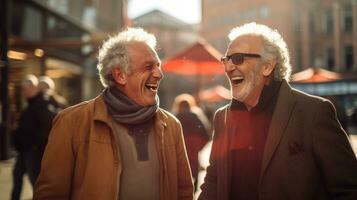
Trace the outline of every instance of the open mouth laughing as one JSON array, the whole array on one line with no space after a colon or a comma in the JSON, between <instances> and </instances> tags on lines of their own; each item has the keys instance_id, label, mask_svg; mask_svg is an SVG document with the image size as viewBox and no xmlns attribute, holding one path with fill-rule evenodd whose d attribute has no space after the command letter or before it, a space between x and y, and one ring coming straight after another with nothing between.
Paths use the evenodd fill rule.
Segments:
<instances>
[{"instance_id":1,"label":"open mouth laughing","mask_svg":"<svg viewBox=\"0 0 357 200\"><path fill-rule=\"evenodd\" d=\"M157 92L158 86L158 84L157 83L153 84L155 83L147 83L145 86L146 88L153 92Z\"/></svg>"},{"instance_id":2,"label":"open mouth laughing","mask_svg":"<svg viewBox=\"0 0 357 200\"><path fill-rule=\"evenodd\" d=\"M234 76L236 77L232 77L231 80L232 84L234 85L238 85L239 84L244 80L243 76Z\"/></svg>"}]
</instances>

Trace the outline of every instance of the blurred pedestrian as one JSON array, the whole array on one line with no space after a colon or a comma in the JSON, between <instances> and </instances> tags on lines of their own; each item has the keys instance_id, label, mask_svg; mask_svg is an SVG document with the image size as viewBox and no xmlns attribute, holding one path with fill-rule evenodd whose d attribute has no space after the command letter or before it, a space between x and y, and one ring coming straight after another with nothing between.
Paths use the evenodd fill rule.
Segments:
<instances>
[{"instance_id":1,"label":"blurred pedestrian","mask_svg":"<svg viewBox=\"0 0 357 200\"><path fill-rule=\"evenodd\" d=\"M200 168L198 160L198 154L200 151L210 139L210 125L208 120L203 111L196 104L196 102L193 96L188 94L181 94L175 98L172 111L180 121L182 126L185 143L192 174L194 181L196 190L197 179L198 173Z\"/></svg>"},{"instance_id":2,"label":"blurred pedestrian","mask_svg":"<svg viewBox=\"0 0 357 200\"><path fill-rule=\"evenodd\" d=\"M136 199L155 200L159 199L182 200L188 200L193 198L193 187L180 124L175 117L159 107L158 88L163 76L161 68L161 62L155 50L156 38L140 28L129 28L107 40L99 51L98 62L97 66L101 81L105 89L99 96L92 100L84 102L61 111L55 119L42 164L42 169L35 187L34 199Z\"/></svg>"},{"instance_id":3,"label":"blurred pedestrian","mask_svg":"<svg viewBox=\"0 0 357 200\"><path fill-rule=\"evenodd\" d=\"M66 99L62 96L57 93L55 89L55 82L48 76L43 76L39 77L39 83L38 85L41 91L46 97L49 101L57 110L61 110L67 107L68 105L68 103Z\"/></svg>"},{"instance_id":4,"label":"blurred pedestrian","mask_svg":"<svg viewBox=\"0 0 357 200\"><path fill-rule=\"evenodd\" d=\"M287 199L298 200L333 199L357 200L357 160L347 136L337 119L336 110L331 102L323 98L307 94L294 89L288 84L291 68L286 44L278 32L264 25L253 23L249 23L232 29L229 35L230 41L225 55L221 60L231 85L232 99L230 103L217 111L214 118L214 136L210 162L202 189L200 200L215 199L219 200L240 199L256 200L260 199L279 200Z\"/></svg>"},{"instance_id":5,"label":"blurred pedestrian","mask_svg":"<svg viewBox=\"0 0 357 200\"><path fill-rule=\"evenodd\" d=\"M32 75L27 75L25 79L22 83L22 91L24 96L27 100L27 106L21 114L15 130L12 136L13 143L18 153L13 171L13 188L11 196L13 200L20 198L24 174L27 173L29 177L31 184L34 185L40 170L42 156L47 142L47 138L51 127L51 122L55 115L53 107L44 98L38 87L38 80L36 76Z\"/></svg>"}]
</instances>

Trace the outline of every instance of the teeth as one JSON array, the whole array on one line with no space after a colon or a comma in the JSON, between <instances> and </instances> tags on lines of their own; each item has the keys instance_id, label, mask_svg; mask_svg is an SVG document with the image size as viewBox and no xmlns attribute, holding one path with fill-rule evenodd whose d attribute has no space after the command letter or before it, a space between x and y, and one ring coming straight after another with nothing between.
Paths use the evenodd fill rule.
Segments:
<instances>
[{"instance_id":1,"label":"teeth","mask_svg":"<svg viewBox=\"0 0 357 200\"><path fill-rule=\"evenodd\" d=\"M231 79L232 81L243 80L243 77L232 77Z\"/></svg>"},{"instance_id":2,"label":"teeth","mask_svg":"<svg viewBox=\"0 0 357 200\"><path fill-rule=\"evenodd\" d=\"M146 84L146 87L151 90L151 91L156 92L158 87L158 84L152 84L148 83L150 84Z\"/></svg>"}]
</instances>

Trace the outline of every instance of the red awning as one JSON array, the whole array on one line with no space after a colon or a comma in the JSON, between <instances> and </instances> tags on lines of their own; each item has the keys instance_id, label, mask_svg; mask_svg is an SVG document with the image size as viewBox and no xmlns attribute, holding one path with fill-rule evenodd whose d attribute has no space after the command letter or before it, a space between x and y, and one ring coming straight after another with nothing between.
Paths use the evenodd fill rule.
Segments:
<instances>
[{"instance_id":1,"label":"red awning","mask_svg":"<svg viewBox=\"0 0 357 200\"><path fill-rule=\"evenodd\" d=\"M292 75L292 79L291 79L293 83L320 83L325 82L336 81L342 79L342 76L338 73L334 72L319 68L309 68L307 69L302 71L294 74Z\"/></svg>"},{"instance_id":2,"label":"red awning","mask_svg":"<svg viewBox=\"0 0 357 200\"><path fill-rule=\"evenodd\" d=\"M178 74L183 75L209 75L224 74L224 68L220 61L221 54L215 49L207 43L201 40L197 42L190 47L183 51L177 54L163 63L163 71L165 72Z\"/></svg>"},{"instance_id":3,"label":"red awning","mask_svg":"<svg viewBox=\"0 0 357 200\"><path fill-rule=\"evenodd\" d=\"M231 99L231 94L229 90L222 86L219 85L202 91L200 91L199 96L200 100L205 101L212 102L216 102L218 101Z\"/></svg>"}]
</instances>

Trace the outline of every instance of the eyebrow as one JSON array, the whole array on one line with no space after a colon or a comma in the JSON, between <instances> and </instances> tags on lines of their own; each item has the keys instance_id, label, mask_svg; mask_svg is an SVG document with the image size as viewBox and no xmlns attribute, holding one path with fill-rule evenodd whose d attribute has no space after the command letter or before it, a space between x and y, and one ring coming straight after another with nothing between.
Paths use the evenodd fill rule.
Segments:
<instances>
[{"instance_id":1,"label":"eyebrow","mask_svg":"<svg viewBox=\"0 0 357 200\"><path fill-rule=\"evenodd\" d=\"M143 65L144 63L144 65L149 64L154 64L158 63L161 64L161 60L155 61L157 60L147 60L149 61L144 61Z\"/></svg>"}]
</instances>

